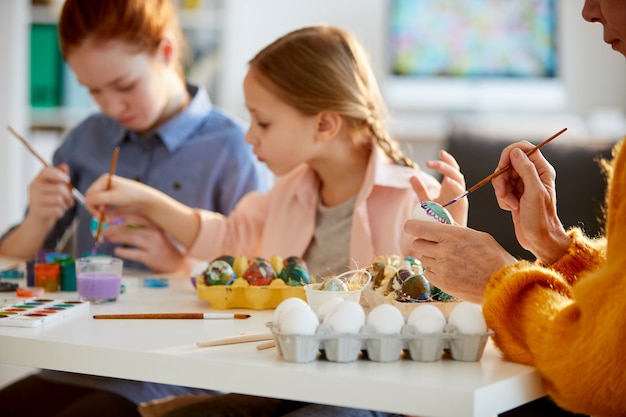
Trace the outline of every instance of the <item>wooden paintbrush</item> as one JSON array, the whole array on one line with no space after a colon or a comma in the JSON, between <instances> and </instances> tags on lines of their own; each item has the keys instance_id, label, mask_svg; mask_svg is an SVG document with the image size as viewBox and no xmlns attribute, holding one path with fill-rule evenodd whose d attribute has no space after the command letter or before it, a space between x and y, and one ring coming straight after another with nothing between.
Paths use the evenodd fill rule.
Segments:
<instances>
[{"instance_id":1,"label":"wooden paintbrush","mask_svg":"<svg viewBox=\"0 0 626 417\"><path fill-rule=\"evenodd\" d=\"M246 319L250 317L250 314L226 313L154 313L152 314L121 314L99 315L94 315L93 319Z\"/></svg>"},{"instance_id":2,"label":"wooden paintbrush","mask_svg":"<svg viewBox=\"0 0 626 417\"><path fill-rule=\"evenodd\" d=\"M7 126L7 128L11 134L17 138L35 158L36 158L46 167L50 167L50 164L39 154L35 150L29 143L10 126ZM85 207L85 199L81 192L69 183L67 185L75 199Z\"/></svg>"},{"instance_id":3,"label":"wooden paintbrush","mask_svg":"<svg viewBox=\"0 0 626 417\"><path fill-rule=\"evenodd\" d=\"M119 147L116 147L113 153L110 167L106 190L110 190L113 175L115 174L117 162L119 154ZM95 236L95 241L94 248L92 252L97 252L97 248L99 244L102 230L102 225L105 219L106 213L108 206L105 206L100 216Z\"/></svg>"},{"instance_id":4,"label":"wooden paintbrush","mask_svg":"<svg viewBox=\"0 0 626 417\"><path fill-rule=\"evenodd\" d=\"M496 171L479 182L467 190L462 194L451 200L441 207L446 207L452 204L491 181L494 178L511 168L510 162L508 165ZM536 151L550 142L554 139L559 136L567 130L567 128L565 128L550 137L534 147L526 151L526 155L529 155Z\"/></svg>"}]
</instances>

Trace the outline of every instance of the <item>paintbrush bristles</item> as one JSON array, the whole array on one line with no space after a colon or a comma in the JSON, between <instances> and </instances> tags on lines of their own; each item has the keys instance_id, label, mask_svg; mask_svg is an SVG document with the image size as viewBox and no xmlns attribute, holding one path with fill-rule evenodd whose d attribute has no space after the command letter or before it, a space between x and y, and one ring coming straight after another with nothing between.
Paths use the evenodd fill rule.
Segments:
<instances>
[{"instance_id":1,"label":"paintbrush bristles","mask_svg":"<svg viewBox=\"0 0 626 417\"><path fill-rule=\"evenodd\" d=\"M510 163L504 167L494 172L470 188L462 194L451 200L442 206L446 207L454 203L460 199L467 196L470 193L490 182L494 178L500 175L512 167ZM550 137L534 147L526 151L526 155L530 155L553 140L559 136L567 130L567 128L565 128Z\"/></svg>"},{"instance_id":2,"label":"paintbrush bristles","mask_svg":"<svg viewBox=\"0 0 626 417\"><path fill-rule=\"evenodd\" d=\"M110 190L113 175L115 174L117 162L119 154L119 147L116 147L113 153L110 167L106 190ZM108 206L105 206L100 216L95 236L95 243L98 244L100 240L100 236L102 231L102 225L105 219L106 213Z\"/></svg>"}]
</instances>

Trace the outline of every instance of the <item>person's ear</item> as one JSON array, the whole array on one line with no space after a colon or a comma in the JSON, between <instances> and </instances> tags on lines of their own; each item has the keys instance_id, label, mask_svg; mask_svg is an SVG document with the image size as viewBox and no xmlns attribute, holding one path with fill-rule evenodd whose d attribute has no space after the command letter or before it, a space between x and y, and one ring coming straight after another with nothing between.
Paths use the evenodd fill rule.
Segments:
<instances>
[{"instance_id":1,"label":"person's ear","mask_svg":"<svg viewBox=\"0 0 626 417\"><path fill-rule=\"evenodd\" d=\"M317 139L321 141L327 141L332 139L338 135L342 127L343 121L342 117L338 113L329 111L318 113L317 118Z\"/></svg>"},{"instance_id":2,"label":"person's ear","mask_svg":"<svg viewBox=\"0 0 626 417\"><path fill-rule=\"evenodd\" d=\"M162 58L165 64L168 65L174 61L175 57L175 44L172 38L169 34L165 34L161 40L158 49L158 53Z\"/></svg>"}]
</instances>

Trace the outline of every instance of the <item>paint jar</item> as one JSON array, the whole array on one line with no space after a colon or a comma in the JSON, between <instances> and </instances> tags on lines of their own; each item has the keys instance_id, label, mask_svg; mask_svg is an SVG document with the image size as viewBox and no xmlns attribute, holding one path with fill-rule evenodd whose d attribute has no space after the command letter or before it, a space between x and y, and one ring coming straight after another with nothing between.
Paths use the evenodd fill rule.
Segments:
<instances>
[{"instance_id":1,"label":"paint jar","mask_svg":"<svg viewBox=\"0 0 626 417\"><path fill-rule=\"evenodd\" d=\"M106 256L81 257L75 260L76 272L77 289L81 301L87 301L97 304L117 300L120 293L122 272L123 270L123 261L118 258Z\"/></svg>"},{"instance_id":2,"label":"paint jar","mask_svg":"<svg viewBox=\"0 0 626 417\"><path fill-rule=\"evenodd\" d=\"M49 263L46 262L34 264L35 287L43 288L45 292L55 292L59 291L60 281L60 265L56 263Z\"/></svg>"},{"instance_id":3,"label":"paint jar","mask_svg":"<svg viewBox=\"0 0 626 417\"><path fill-rule=\"evenodd\" d=\"M61 291L76 291L77 289L76 270L75 261L73 257L69 257L64 259L56 259L55 262L59 264L61 269L60 276L60 287Z\"/></svg>"},{"instance_id":4,"label":"paint jar","mask_svg":"<svg viewBox=\"0 0 626 417\"><path fill-rule=\"evenodd\" d=\"M35 280L34 267L37 262L37 260L36 259L26 260L26 283L27 287L35 287Z\"/></svg>"}]
</instances>

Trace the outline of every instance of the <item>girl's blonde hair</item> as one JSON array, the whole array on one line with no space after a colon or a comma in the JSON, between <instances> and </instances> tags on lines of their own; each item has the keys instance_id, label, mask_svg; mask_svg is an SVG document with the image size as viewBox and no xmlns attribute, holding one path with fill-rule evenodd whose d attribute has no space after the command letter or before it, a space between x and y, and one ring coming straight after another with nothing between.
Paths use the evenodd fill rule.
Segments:
<instances>
[{"instance_id":1,"label":"girl's blonde hair","mask_svg":"<svg viewBox=\"0 0 626 417\"><path fill-rule=\"evenodd\" d=\"M249 63L262 78L269 82L268 89L283 101L306 115L315 115L322 111L334 111L341 115L352 131L364 132L366 137L373 138L375 143L397 164L418 168L417 164L404 155L400 150L397 142L386 133L383 121L387 114L386 107L366 55L356 39L348 33L338 28L326 25L316 25L299 29L289 33L278 39L259 52Z\"/></svg>"},{"instance_id":2,"label":"girl's blonde hair","mask_svg":"<svg viewBox=\"0 0 626 417\"><path fill-rule=\"evenodd\" d=\"M184 78L184 68L190 59L187 43L179 23L176 6L169 0L66 0L62 9L58 27L62 55L67 59L72 50L78 47L88 38L98 41L118 40L137 47L138 51L146 52L151 54L155 52L166 33L171 33L177 46L174 50L178 74Z\"/></svg>"}]
</instances>

